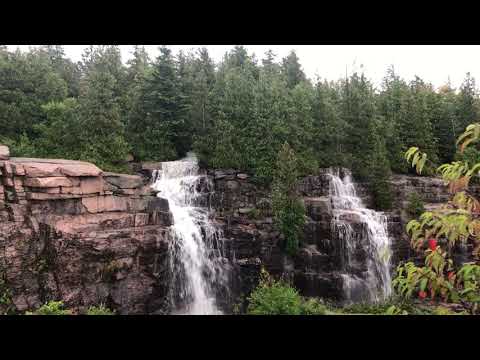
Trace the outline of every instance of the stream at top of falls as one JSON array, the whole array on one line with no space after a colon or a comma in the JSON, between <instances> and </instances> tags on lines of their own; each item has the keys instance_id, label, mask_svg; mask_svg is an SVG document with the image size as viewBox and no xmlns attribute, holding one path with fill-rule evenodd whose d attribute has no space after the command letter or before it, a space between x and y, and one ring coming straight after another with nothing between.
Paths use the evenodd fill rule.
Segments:
<instances>
[{"instance_id":1,"label":"stream at top of falls","mask_svg":"<svg viewBox=\"0 0 480 360\"><path fill-rule=\"evenodd\" d=\"M153 175L153 188L159 192L158 196L167 199L173 218L173 224L169 231L171 237L169 263L171 277L170 282L171 287L169 296L173 314L203 315L222 314L217 303L216 292L221 287L225 288L228 279L221 238L221 232L209 219L210 212L208 207L200 206L201 201L209 194L202 190L202 183L206 184L207 190L212 187L207 177L199 173L198 161L193 153L189 153L186 158L176 161L162 162L160 170L156 170Z\"/></svg>"},{"instance_id":2,"label":"stream at top of falls","mask_svg":"<svg viewBox=\"0 0 480 360\"><path fill-rule=\"evenodd\" d=\"M332 231L341 250L340 255L342 263L342 271L343 287L346 303L359 302L376 302L384 300L392 294L391 283L390 263L391 255L391 240L388 233L387 218L383 213L366 208L361 199L357 194L350 172L345 170L342 178L339 170L329 169L327 174L330 178L329 195L331 200L333 216L331 225Z\"/></svg>"}]
</instances>

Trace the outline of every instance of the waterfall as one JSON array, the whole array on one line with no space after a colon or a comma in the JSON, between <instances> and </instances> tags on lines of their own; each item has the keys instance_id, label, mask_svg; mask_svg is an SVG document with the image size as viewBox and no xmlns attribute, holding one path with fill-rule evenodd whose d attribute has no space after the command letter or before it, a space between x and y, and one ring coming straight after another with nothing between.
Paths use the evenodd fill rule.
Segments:
<instances>
[{"instance_id":1,"label":"waterfall","mask_svg":"<svg viewBox=\"0 0 480 360\"><path fill-rule=\"evenodd\" d=\"M349 172L345 170L343 179L340 175L340 171L329 169L328 174L330 178L329 194L331 199L333 216L332 223L332 233L336 236L342 268L343 288L347 303L364 301L369 302L377 302L385 299L392 294L391 284L390 263L391 254L390 241L387 228L387 217L382 213L366 208L358 195Z\"/></svg>"},{"instance_id":2,"label":"waterfall","mask_svg":"<svg viewBox=\"0 0 480 360\"><path fill-rule=\"evenodd\" d=\"M168 200L173 219L173 224L170 231L171 240L170 245L170 268L171 280L170 300L174 314L208 315L222 313L217 303L216 293L227 288L227 279L226 260L223 252L221 231L209 220L210 211L205 205L205 196L209 195L201 185L206 185L208 191L211 186L206 176L200 175L197 159L193 153L189 153L186 158L178 161L163 162L160 170L154 171L152 188L160 192L157 195Z\"/></svg>"}]
</instances>

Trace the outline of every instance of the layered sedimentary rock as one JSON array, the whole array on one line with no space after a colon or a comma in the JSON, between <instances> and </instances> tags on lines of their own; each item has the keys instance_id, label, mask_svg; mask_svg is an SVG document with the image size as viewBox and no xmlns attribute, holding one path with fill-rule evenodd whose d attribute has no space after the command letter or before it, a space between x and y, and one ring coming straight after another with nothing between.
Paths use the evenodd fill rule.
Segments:
<instances>
[{"instance_id":1,"label":"layered sedimentary rock","mask_svg":"<svg viewBox=\"0 0 480 360\"><path fill-rule=\"evenodd\" d=\"M239 294L247 295L258 280L258 276L261 266L265 267L270 273L288 278L305 296L318 296L338 300L342 297L342 280L339 272L342 262L342 250L335 240L335 235L332 231L332 205L329 196L329 179L322 170L318 175L305 177L299 182L297 190L302 197L306 208L307 218L300 250L294 258L287 257L281 249L282 237L273 226L269 190L256 186L248 175L231 169L223 170L209 171L215 186L215 191L210 199L212 207L216 209L216 220L223 226L225 239L240 269ZM406 212L409 194L416 192L425 203L427 209L449 200L449 195L446 187L441 179L402 175L395 175L391 180L395 210L386 214L388 219L388 229L392 242L392 269L400 261L408 258L411 254L409 239L404 232L406 222L412 218ZM367 206L372 206L366 184L357 183L357 192ZM353 217L346 220L361 233L363 224ZM358 264L362 264L362 253L358 251Z\"/></svg>"},{"instance_id":2,"label":"layered sedimentary rock","mask_svg":"<svg viewBox=\"0 0 480 360\"><path fill-rule=\"evenodd\" d=\"M0 145L0 298L9 300L0 303L0 313L7 310L20 312L37 307L49 300L63 300L67 307L82 311L89 306L103 303L121 313L161 313L167 306L167 290L170 285L167 271L169 230L172 220L168 202L155 194L149 186L149 178L154 170L161 168L161 163L136 164L133 169L143 176L108 173L89 163L78 161L18 158L10 158L8 148ZM328 179L324 173L303 178L297 185L306 207L307 216L301 248L294 258L285 255L282 249L282 237L273 224L269 189L258 186L248 174L230 169L207 171L214 185L212 192L204 178L197 184L204 196L198 199L200 206L211 206L215 211L213 222L223 230L225 248L238 276L234 277L232 291L238 299L244 299L256 285L261 267L265 267L270 273L287 278L306 296L320 296L336 300L341 297L342 280L338 272L341 262L341 251L332 232L332 213ZM449 199L447 190L440 179L401 175L391 178L395 211L388 214L394 264L410 255L409 240L403 230L409 217L405 210L408 204L408 195L416 192L429 209ZM372 205L366 186L356 183L357 191L367 205ZM347 220L354 226L362 226L353 216Z\"/></svg>"},{"instance_id":3,"label":"layered sedimentary rock","mask_svg":"<svg viewBox=\"0 0 480 360\"><path fill-rule=\"evenodd\" d=\"M1 288L5 300L0 305L0 312L7 311L20 312L38 307L49 300L63 300L66 306L81 311L89 306L103 303L121 313L147 313L160 310L163 305L166 288L165 264L168 245L168 226L172 223L167 201L156 196L140 176L106 173L93 164L77 161L17 158L9 158L7 151L0 147L0 266Z\"/></svg>"}]
</instances>

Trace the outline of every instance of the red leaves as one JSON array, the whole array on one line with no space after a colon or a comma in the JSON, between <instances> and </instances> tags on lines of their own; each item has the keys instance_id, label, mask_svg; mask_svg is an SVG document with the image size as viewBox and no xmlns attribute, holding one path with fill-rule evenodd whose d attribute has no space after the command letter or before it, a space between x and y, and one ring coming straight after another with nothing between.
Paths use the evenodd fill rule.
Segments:
<instances>
[{"instance_id":1,"label":"red leaves","mask_svg":"<svg viewBox=\"0 0 480 360\"><path fill-rule=\"evenodd\" d=\"M419 294L419 298L424 299L427 297L427 293L424 291L420 291Z\"/></svg>"},{"instance_id":2,"label":"red leaves","mask_svg":"<svg viewBox=\"0 0 480 360\"><path fill-rule=\"evenodd\" d=\"M434 238L428 240L428 244L429 248L433 251L435 251L437 247L437 243L436 239L432 239Z\"/></svg>"},{"instance_id":3,"label":"red leaves","mask_svg":"<svg viewBox=\"0 0 480 360\"><path fill-rule=\"evenodd\" d=\"M447 276L448 280L450 280L454 277L455 273L453 271L449 271L451 272L448 272Z\"/></svg>"}]
</instances>

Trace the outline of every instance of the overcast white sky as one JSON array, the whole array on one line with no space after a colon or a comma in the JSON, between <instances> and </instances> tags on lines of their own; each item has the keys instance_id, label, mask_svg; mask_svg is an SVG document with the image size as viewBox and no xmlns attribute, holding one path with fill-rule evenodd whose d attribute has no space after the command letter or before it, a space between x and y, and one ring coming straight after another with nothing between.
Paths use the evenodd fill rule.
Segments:
<instances>
[{"instance_id":1,"label":"overcast white sky","mask_svg":"<svg viewBox=\"0 0 480 360\"><path fill-rule=\"evenodd\" d=\"M389 65L393 64L397 73L407 80L411 80L416 75L420 76L423 80L431 82L437 87L446 83L450 76L452 87L459 87L466 73L470 72L480 82L480 46L476 45L246 45L247 49L261 59L267 50L272 49L278 56L278 60L285 56L292 49L296 50L307 76L313 79L318 75L329 80L336 80L345 76L347 67L350 74L353 70L362 71L361 64L367 77L371 79L378 86ZM231 49L234 45L205 45L216 62L220 61L225 52ZM74 62L80 60L85 45L64 45L66 53ZM126 45L120 45L124 62L130 58L132 46ZM171 45L170 47L175 53L179 50L199 47L203 45ZM145 45L153 59L158 53L158 45ZM27 50L29 45L20 45L21 50ZM9 45L9 49L15 49L18 45Z\"/></svg>"}]
</instances>

